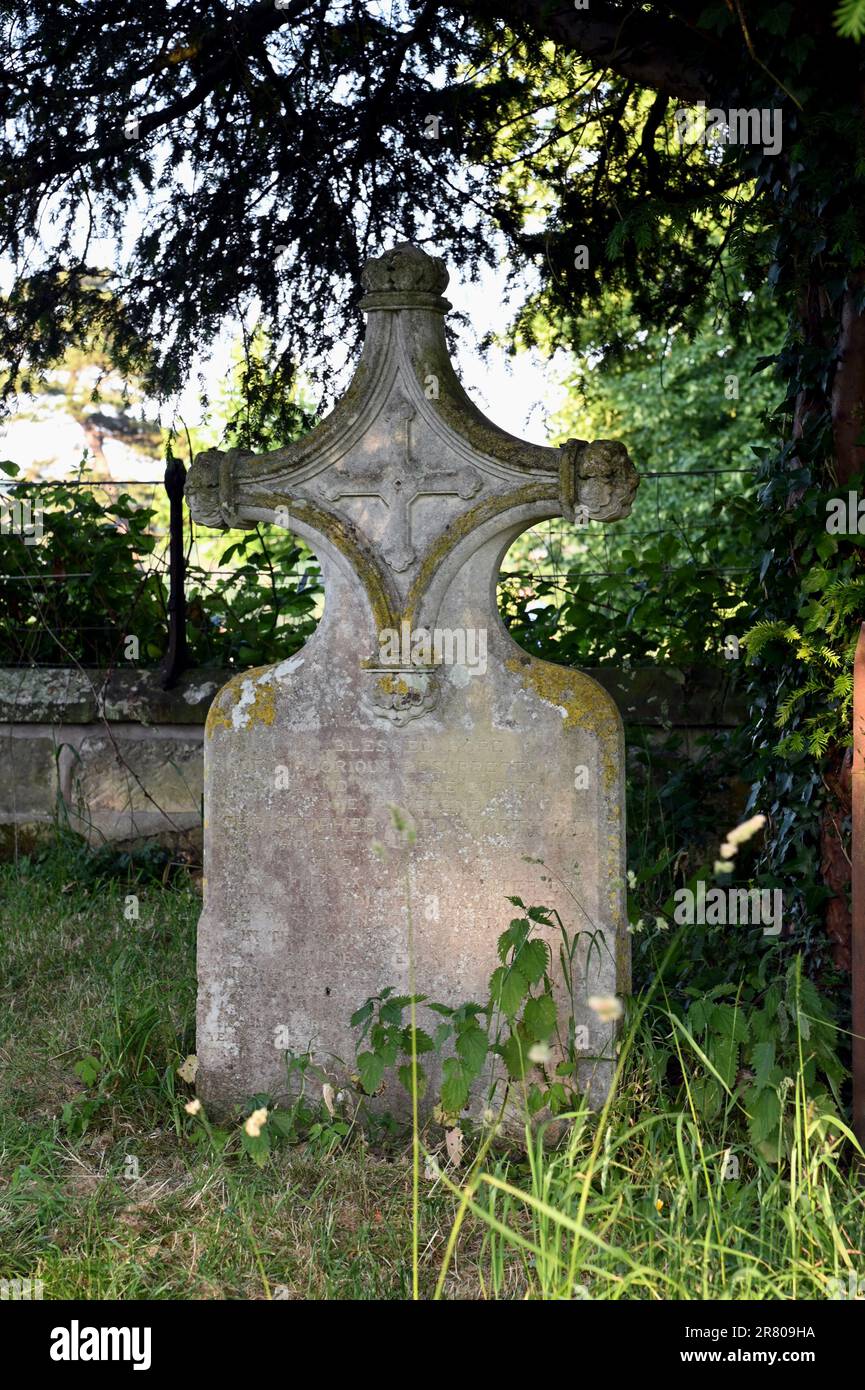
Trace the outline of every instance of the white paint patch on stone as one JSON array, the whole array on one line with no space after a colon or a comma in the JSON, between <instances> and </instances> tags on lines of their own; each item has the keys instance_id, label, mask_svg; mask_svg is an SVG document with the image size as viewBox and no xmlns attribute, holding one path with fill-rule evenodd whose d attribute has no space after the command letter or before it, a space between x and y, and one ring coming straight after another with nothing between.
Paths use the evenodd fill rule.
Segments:
<instances>
[{"instance_id":1,"label":"white paint patch on stone","mask_svg":"<svg viewBox=\"0 0 865 1390\"><path fill-rule=\"evenodd\" d=\"M246 727L246 713L254 703L255 697L255 687L252 679L248 679L243 682L240 696L232 712L232 724L235 731Z\"/></svg>"},{"instance_id":2,"label":"white paint patch on stone","mask_svg":"<svg viewBox=\"0 0 865 1390\"><path fill-rule=\"evenodd\" d=\"M304 657L298 653L280 663L275 669L274 674L278 680L285 680L303 665Z\"/></svg>"}]
</instances>

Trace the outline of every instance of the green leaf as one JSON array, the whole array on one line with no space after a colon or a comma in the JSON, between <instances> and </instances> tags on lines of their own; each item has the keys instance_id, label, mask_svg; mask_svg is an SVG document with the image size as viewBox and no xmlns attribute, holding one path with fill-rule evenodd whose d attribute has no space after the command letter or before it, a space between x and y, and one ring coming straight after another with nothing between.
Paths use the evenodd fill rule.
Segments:
<instances>
[{"instance_id":1,"label":"green leaf","mask_svg":"<svg viewBox=\"0 0 865 1390\"><path fill-rule=\"evenodd\" d=\"M384 1024L401 1024L403 1011L411 1002L411 996L405 996L396 996L382 1005L379 1014L380 1021Z\"/></svg>"},{"instance_id":2,"label":"green leaf","mask_svg":"<svg viewBox=\"0 0 865 1390\"><path fill-rule=\"evenodd\" d=\"M473 1023L460 1031L456 1040L456 1050L467 1072L473 1076L477 1075L481 1071L486 1058L489 1045L487 1034L477 1025Z\"/></svg>"},{"instance_id":3,"label":"green leaf","mask_svg":"<svg viewBox=\"0 0 865 1390\"><path fill-rule=\"evenodd\" d=\"M511 1079L519 1080L523 1079L530 1064L528 1060L528 1053L531 1043L518 1029L512 1033L500 1050L501 1055Z\"/></svg>"},{"instance_id":4,"label":"green leaf","mask_svg":"<svg viewBox=\"0 0 865 1390\"><path fill-rule=\"evenodd\" d=\"M284 1138L292 1140L297 1137L296 1125L293 1114L289 1111L282 1111L277 1110L269 1112L267 1126Z\"/></svg>"},{"instance_id":5,"label":"green leaf","mask_svg":"<svg viewBox=\"0 0 865 1390\"><path fill-rule=\"evenodd\" d=\"M374 1094L378 1089L382 1081L385 1065L383 1058L372 1052L366 1051L358 1055L357 1060L358 1071L364 1091L369 1095Z\"/></svg>"},{"instance_id":6,"label":"green leaf","mask_svg":"<svg viewBox=\"0 0 865 1390\"><path fill-rule=\"evenodd\" d=\"M360 1026L371 1017L373 1010L373 1000L368 999L365 1004L352 1014L350 1020L350 1026L354 1028Z\"/></svg>"},{"instance_id":7,"label":"green leaf","mask_svg":"<svg viewBox=\"0 0 865 1390\"><path fill-rule=\"evenodd\" d=\"M710 1025L713 1032L722 1036L741 1042L746 1041L748 1036L748 1029L747 1020L742 1009L738 1008L731 1004L719 1004L712 1010L710 1018Z\"/></svg>"},{"instance_id":8,"label":"green leaf","mask_svg":"<svg viewBox=\"0 0 865 1390\"><path fill-rule=\"evenodd\" d=\"M412 1068L410 1063L400 1065L397 1071L398 1079L408 1093L411 1094L412 1088ZM417 1064L416 1068L417 1086L417 1093L419 1098L424 1097L428 1084L428 1078L423 1068Z\"/></svg>"},{"instance_id":9,"label":"green leaf","mask_svg":"<svg viewBox=\"0 0 865 1390\"><path fill-rule=\"evenodd\" d=\"M522 1020L527 1036L536 1041L546 1041L554 1031L556 1025L557 1013L555 1002L550 994L544 994L536 998L531 998L527 1001L524 1011Z\"/></svg>"},{"instance_id":10,"label":"green leaf","mask_svg":"<svg viewBox=\"0 0 865 1390\"><path fill-rule=\"evenodd\" d=\"M73 1070L85 1085L90 1086L94 1084L102 1067L102 1063L99 1058L91 1055L82 1059L74 1065Z\"/></svg>"},{"instance_id":11,"label":"green leaf","mask_svg":"<svg viewBox=\"0 0 865 1390\"><path fill-rule=\"evenodd\" d=\"M535 938L526 942L519 954L517 960L518 968L527 981L531 984L535 984L540 980L547 968L548 962L548 947L542 940Z\"/></svg>"},{"instance_id":12,"label":"green leaf","mask_svg":"<svg viewBox=\"0 0 865 1390\"><path fill-rule=\"evenodd\" d=\"M255 1163L258 1167L263 1169L267 1163L271 1148L271 1139L268 1124L261 1129L260 1135L254 1137L247 1134L245 1129L241 1129L242 1148Z\"/></svg>"},{"instance_id":13,"label":"green leaf","mask_svg":"<svg viewBox=\"0 0 865 1390\"><path fill-rule=\"evenodd\" d=\"M769 1088L759 1089L755 1087L748 1092L747 1103L749 1114L749 1126L752 1142L757 1145L768 1139L774 1139L777 1135L780 1118L780 1103L776 1090Z\"/></svg>"},{"instance_id":14,"label":"green leaf","mask_svg":"<svg viewBox=\"0 0 865 1390\"><path fill-rule=\"evenodd\" d=\"M448 1058L443 1065L443 1080L441 1090L441 1106L448 1113L455 1114L462 1110L468 1102L470 1086L470 1080L460 1062L453 1058Z\"/></svg>"},{"instance_id":15,"label":"green leaf","mask_svg":"<svg viewBox=\"0 0 865 1390\"><path fill-rule=\"evenodd\" d=\"M496 969L490 979L490 992L492 1000L509 1018L515 1016L528 989L528 983L516 966L507 967L503 966Z\"/></svg>"},{"instance_id":16,"label":"green leaf","mask_svg":"<svg viewBox=\"0 0 865 1390\"><path fill-rule=\"evenodd\" d=\"M770 1074L774 1066L775 1058L775 1045L773 1041L769 1040L757 1043L752 1049L750 1060L755 1072L755 1085L761 1088L766 1085Z\"/></svg>"},{"instance_id":17,"label":"green leaf","mask_svg":"<svg viewBox=\"0 0 865 1390\"><path fill-rule=\"evenodd\" d=\"M416 1027L414 1036L415 1040L415 1052L417 1056L435 1050L435 1043L428 1033ZM403 1052L410 1055L412 1051L412 1028L408 1026L403 1029L401 1036L401 1047Z\"/></svg>"},{"instance_id":18,"label":"green leaf","mask_svg":"<svg viewBox=\"0 0 865 1390\"><path fill-rule=\"evenodd\" d=\"M500 935L497 944L497 950L500 960L505 963L510 952L520 947L528 936L531 927L527 918L513 919L507 930Z\"/></svg>"}]
</instances>

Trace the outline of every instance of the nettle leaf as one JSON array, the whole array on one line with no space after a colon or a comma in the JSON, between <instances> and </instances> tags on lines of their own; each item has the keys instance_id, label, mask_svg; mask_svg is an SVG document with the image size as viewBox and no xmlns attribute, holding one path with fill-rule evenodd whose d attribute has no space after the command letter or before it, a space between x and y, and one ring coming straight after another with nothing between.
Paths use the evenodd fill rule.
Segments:
<instances>
[{"instance_id":1,"label":"nettle leaf","mask_svg":"<svg viewBox=\"0 0 865 1390\"><path fill-rule=\"evenodd\" d=\"M241 1129L241 1140L243 1149L259 1168L264 1168L268 1160L271 1148L271 1139L269 1125L262 1127L261 1133L257 1136L251 1136L246 1133L245 1129Z\"/></svg>"},{"instance_id":2,"label":"nettle leaf","mask_svg":"<svg viewBox=\"0 0 865 1390\"><path fill-rule=\"evenodd\" d=\"M92 1086L95 1082L102 1067L100 1059L91 1055L82 1059L74 1065L73 1069L84 1085Z\"/></svg>"},{"instance_id":3,"label":"nettle leaf","mask_svg":"<svg viewBox=\"0 0 865 1390\"><path fill-rule=\"evenodd\" d=\"M517 963L519 970L530 984L535 984L541 979L547 968L549 957L549 952L546 943L536 938L526 942L519 954Z\"/></svg>"},{"instance_id":4,"label":"nettle leaf","mask_svg":"<svg viewBox=\"0 0 865 1390\"><path fill-rule=\"evenodd\" d=\"M365 1023L372 1015L374 1003L372 999L368 999L362 1006L351 1015L350 1022L351 1027L358 1027Z\"/></svg>"},{"instance_id":5,"label":"nettle leaf","mask_svg":"<svg viewBox=\"0 0 865 1390\"><path fill-rule=\"evenodd\" d=\"M758 1042L752 1049L750 1060L755 1072L756 1085L761 1088L766 1085L775 1063L775 1045L772 1040Z\"/></svg>"},{"instance_id":6,"label":"nettle leaf","mask_svg":"<svg viewBox=\"0 0 865 1390\"><path fill-rule=\"evenodd\" d=\"M527 918L513 919L507 930L498 937L497 949L500 960L505 963L511 950L518 950L527 938L531 928Z\"/></svg>"},{"instance_id":7,"label":"nettle leaf","mask_svg":"<svg viewBox=\"0 0 865 1390\"><path fill-rule=\"evenodd\" d=\"M744 1011L731 1004L719 1004L713 1009L710 1018L710 1025L713 1032L727 1038L733 1039L738 1042L746 1042L748 1035L748 1026Z\"/></svg>"},{"instance_id":8,"label":"nettle leaf","mask_svg":"<svg viewBox=\"0 0 865 1390\"><path fill-rule=\"evenodd\" d=\"M473 1023L461 1030L456 1040L456 1050L467 1072L474 1076L480 1072L484 1064L489 1046L489 1041L486 1033L477 1025Z\"/></svg>"},{"instance_id":9,"label":"nettle leaf","mask_svg":"<svg viewBox=\"0 0 865 1390\"><path fill-rule=\"evenodd\" d=\"M450 1057L443 1064L443 1080L441 1090L441 1103L443 1110L451 1114L459 1113L468 1102L470 1086L470 1080L460 1061Z\"/></svg>"},{"instance_id":10,"label":"nettle leaf","mask_svg":"<svg viewBox=\"0 0 865 1390\"><path fill-rule=\"evenodd\" d=\"M517 1080L523 1079L529 1066L528 1053L532 1043L518 1027L510 1036L500 1049L500 1053L511 1078Z\"/></svg>"},{"instance_id":11,"label":"nettle leaf","mask_svg":"<svg viewBox=\"0 0 865 1390\"><path fill-rule=\"evenodd\" d=\"M430 1035L423 1030L416 1028L414 1034L415 1045L414 1050L417 1055L430 1052L435 1050L436 1045ZM408 1026L402 1030L401 1039L401 1048L404 1053L411 1054L412 1050L412 1028Z\"/></svg>"},{"instance_id":12,"label":"nettle leaf","mask_svg":"<svg viewBox=\"0 0 865 1390\"><path fill-rule=\"evenodd\" d=\"M527 1098L527 1103L529 1114L534 1115L543 1107L545 1098L542 1089L535 1083L529 1087Z\"/></svg>"},{"instance_id":13,"label":"nettle leaf","mask_svg":"<svg viewBox=\"0 0 865 1390\"><path fill-rule=\"evenodd\" d=\"M546 1041L554 1031L557 1019L557 1012L555 1003L551 995L545 994L536 998L532 998L527 1001L524 1011L522 1022L528 1037L535 1041Z\"/></svg>"},{"instance_id":14,"label":"nettle leaf","mask_svg":"<svg viewBox=\"0 0 865 1390\"><path fill-rule=\"evenodd\" d=\"M494 1001L508 1017L514 1017L518 1011L521 1003L529 987L526 978L516 966L497 968L490 980L490 992Z\"/></svg>"},{"instance_id":15,"label":"nettle leaf","mask_svg":"<svg viewBox=\"0 0 865 1390\"><path fill-rule=\"evenodd\" d=\"M707 1021L707 1012L705 1006L702 1001L696 1000L690 1005L687 1014L687 1021L689 1029L693 1033L697 1033L701 1032L705 1029Z\"/></svg>"},{"instance_id":16,"label":"nettle leaf","mask_svg":"<svg viewBox=\"0 0 865 1390\"><path fill-rule=\"evenodd\" d=\"M400 1024L402 1020L402 1014L404 1009L412 1003L411 996L396 996L382 1005L379 1015L380 1021L385 1024Z\"/></svg>"},{"instance_id":17,"label":"nettle leaf","mask_svg":"<svg viewBox=\"0 0 865 1390\"><path fill-rule=\"evenodd\" d=\"M754 1087L749 1091L747 1101L749 1116L749 1126L752 1142L756 1145L777 1135L781 1112L780 1103L776 1090L769 1088L758 1089Z\"/></svg>"},{"instance_id":18,"label":"nettle leaf","mask_svg":"<svg viewBox=\"0 0 865 1390\"><path fill-rule=\"evenodd\" d=\"M531 907L527 909L527 915L533 922L548 926L552 925L551 916L551 910L544 907Z\"/></svg>"},{"instance_id":19,"label":"nettle leaf","mask_svg":"<svg viewBox=\"0 0 865 1390\"><path fill-rule=\"evenodd\" d=\"M398 1080L411 1095L412 1089L412 1068L410 1063L400 1065L397 1071ZM428 1078L423 1068L418 1064L416 1067L417 1087L418 1098L423 1098L426 1092L428 1084Z\"/></svg>"},{"instance_id":20,"label":"nettle leaf","mask_svg":"<svg viewBox=\"0 0 865 1390\"><path fill-rule=\"evenodd\" d=\"M372 1095L377 1091L381 1083L385 1067L384 1059L376 1053L365 1051L357 1056L357 1066L362 1086L367 1095Z\"/></svg>"}]
</instances>

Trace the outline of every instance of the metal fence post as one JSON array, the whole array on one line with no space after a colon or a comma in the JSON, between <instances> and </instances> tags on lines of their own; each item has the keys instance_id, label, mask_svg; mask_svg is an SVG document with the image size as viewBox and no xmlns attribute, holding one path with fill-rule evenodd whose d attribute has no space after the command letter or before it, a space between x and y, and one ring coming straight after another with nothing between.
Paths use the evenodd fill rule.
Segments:
<instances>
[{"instance_id":1,"label":"metal fence post","mask_svg":"<svg viewBox=\"0 0 865 1390\"><path fill-rule=\"evenodd\" d=\"M186 470L181 460L171 456L166 463L164 482L169 501L169 588L168 611L168 644L161 668L163 690L173 687L188 664L186 623L185 567L183 524L183 504Z\"/></svg>"}]
</instances>

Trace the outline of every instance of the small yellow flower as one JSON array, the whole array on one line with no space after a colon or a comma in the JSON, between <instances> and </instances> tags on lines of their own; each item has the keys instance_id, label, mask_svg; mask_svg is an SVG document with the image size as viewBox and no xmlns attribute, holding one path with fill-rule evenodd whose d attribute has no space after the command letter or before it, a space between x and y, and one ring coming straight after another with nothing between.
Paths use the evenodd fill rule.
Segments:
<instances>
[{"instance_id":1,"label":"small yellow flower","mask_svg":"<svg viewBox=\"0 0 865 1390\"><path fill-rule=\"evenodd\" d=\"M664 1207L664 1203L662 1199L658 1198L655 1202L655 1206L656 1210L660 1213Z\"/></svg>"},{"instance_id":2,"label":"small yellow flower","mask_svg":"<svg viewBox=\"0 0 865 1390\"><path fill-rule=\"evenodd\" d=\"M253 1111L246 1121L244 1127L246 1133L249 1137L256 1138L260 1136L262 1128L267 1122L268 1114L268 1110L263 1107Z\"/></svg>"},{"instance_id":3,"label":"small yellow flower","mask_svg":"<svg viewBox=\"0 0 865 1390\"><path fill-rule=\"evenodd\" d=\"M590 996L587 1001L589 1007L599 1018L603 1022L608 1023L617 1021L622 1017L624 1010L623 1002L615 995L608 995L604 996Z\"/></svg>"},{"instance_id":4,"label":"small yellow flower","mask_svg":"<svg viewBox=\"0 0 865 1390\"><path fill-rule=\"evenodd\" d=\"M196 1115L200 1112L202 1107L200 1099L196 1098L186 1103L185 1108L186 1113L192 1115Z\"/></svg>"}]
</instances>

